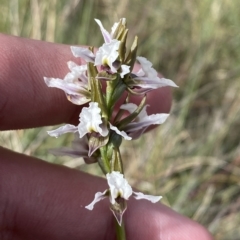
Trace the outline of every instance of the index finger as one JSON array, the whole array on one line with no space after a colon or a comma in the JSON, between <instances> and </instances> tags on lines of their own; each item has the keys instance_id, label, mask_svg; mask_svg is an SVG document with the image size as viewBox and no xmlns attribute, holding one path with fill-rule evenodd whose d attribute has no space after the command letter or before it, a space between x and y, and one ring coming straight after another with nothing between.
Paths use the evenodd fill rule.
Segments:
<instances>
[{"instance_id":1,"label":"index finger","mask_svg":"<svg viewBox=\"0 0 240 240\"><path fill-rule=\"evenodd\" d=\"M60 44L56 44L0 34L0 67L1 71L0 76L0 130L28 128L59 124L64 122L67 123L77 123L79 114L81 110L82 106L75 105L66 100L65 93L57 89L48 88L43 81L43 76L59 78L63 78L68 71L67 65L67 61L73 61L82 65L81 59L73 57L69 46ZM149 95L147 102L151 107L148 108L149 113L168 112L171 104L171 96L169 88L164 87L155 91L155 93ZM134 101L138 102L139 98L134 98ZM156 102L156 95L158 100Z\"/></svg>"}]
</instances>

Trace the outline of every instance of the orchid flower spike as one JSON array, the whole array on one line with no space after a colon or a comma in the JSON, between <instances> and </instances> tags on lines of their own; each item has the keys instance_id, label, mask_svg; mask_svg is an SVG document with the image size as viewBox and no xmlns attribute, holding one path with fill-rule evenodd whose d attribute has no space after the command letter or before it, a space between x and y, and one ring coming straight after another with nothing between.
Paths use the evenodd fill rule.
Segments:
<instances>
[{"instance_id":1,"label":"orchid flower spike","mask_svg":"<svg viewBox=\"0 0 240 240\"><path fill-rule=\"evenodd\" d=\"M109 197L110 203L113 205L117 204L122 200L128 200L130 196L134 195L133 196L134 198L138 200L143 199L150 201L153 203L159 202L158 201L163 197L159 196L146 195L140 192L135 192L121 173L117 171L113 171L113 172L106 174L107 181L109 186L109 189L108 189L103 192L97 192L95 195L94 199L90 204L85 207L89 210L93 210L95 204L103 199ZM113 212L118 222L120 226L121 225L123 213L125 212L126 208L126 207L123 209L119 209L122 210L119 216L114 210Z\"/></svg>"}]
</instances>

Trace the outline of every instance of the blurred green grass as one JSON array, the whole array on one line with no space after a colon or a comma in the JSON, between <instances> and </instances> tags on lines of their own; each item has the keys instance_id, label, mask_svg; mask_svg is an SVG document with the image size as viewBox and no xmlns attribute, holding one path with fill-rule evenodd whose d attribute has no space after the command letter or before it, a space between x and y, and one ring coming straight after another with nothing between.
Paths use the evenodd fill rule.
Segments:
<instances>
[{"instance_id":1,"label":"blurred green grass","mask_svg":"<svg viewBox=\"0 0 240 240\"><path fill-rule=\"evenodd\" d=\"M0 0L0 32L25 37L69 44L85 44L99 46L102 42L102 37L93 18L99 18L108 29L121 17L126 17L130 31L129 39L133 39L134 35L139 35L139 55L145 56L154 63L154 67L168 78L172 79L181 87L173 91L173 104L171 115L165 124L153 132L147 134L138 141L124 143L122 149L127 177L133 185L147 192L163 195L163 202L179 212L199 222L208 228L214 235L216 239L239 240L240 232L240 130L240 18L239 10L240 4L239 0L210 0L196 1L186 0L172 1L164 0L160 1L154 0L145 1L141 0L126 0L120 1L112 0L90 1L78 0L67 1L59 0ZM84 166L81 159L57 158L47 153L49 147L56 147L70 144L71 136L62 137L56 140L48 137L46 133L47 128L0 132L0 144L5 147L44 159L51 162L59 163L93 173L99 173L94 166Z\"/></svg>"}]
</instances>

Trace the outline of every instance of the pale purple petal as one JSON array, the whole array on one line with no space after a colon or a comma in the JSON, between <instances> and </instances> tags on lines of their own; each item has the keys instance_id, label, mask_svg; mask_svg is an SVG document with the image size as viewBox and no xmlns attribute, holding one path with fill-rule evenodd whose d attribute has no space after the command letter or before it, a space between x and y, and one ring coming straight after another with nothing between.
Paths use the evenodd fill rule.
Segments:
<instances>
[{"instance_id":1,"label":"pale purple petal","mask_svg":"<svg viewBox=\"0 0 240 240\"><path fill-rule=\"evenodd\" d=\"M76 84L62 80L63 79L53 78L48 78L44 77L44 80L47 86L49 87L53 87L58 88L62 90L66 93L69 94L81 95L82 94L78 94L80 93L78 92L83 90L83 87L77 84ZM68 79L72 76L68 76L68 73L67 75L66 75Z\"/></svg>"},{"instance_id":2,"label":"pale purple petal","mask_svg":"<svg viewBox=\"0 0 240 240\"><path fill-rule=\"evenodd\" d=\"M134 112L137 108L138 106L136 104L132 103L126 103L128 104L124 104L120 106L120 110L121 109L127 110L130 114ZM145 105L142 110L135 119L134 121L137 122L141 121L142 118L143 120L143 118L148 116L146 110L146 109L148 105Z\"/></svg>"},{"instance_id":3,"label":"pale purple petal","mask_svg":"<svg viewBox=\"0 0 240 240\"><path fill-rule=\"evenodd\" d=\"M91 164L97 162L97 158L93 157L89 157L88 150L89 152L88 139L85 135L83 138L79 138L79 134L75 134L75 138L72 143L72 148L65 147L57 149L50 149L49 152L57 156L69 156L73 158L77 158L82 157L86 164Z\"/></svg>"},{"instance_id":4,"label":"pale purple petal","mask_svg":"<svg viewBox=\"0 0 240 240\"><path fill-rule=\"evenodd\" d=\"M122 64L124 65L121 65L121 73L120 74L121 78L125 77L123 76L129 73L130 71L130 66L126 65Z\"/></svg>"},{"instance_id":5,"label":"pale purple petal","mask_svg":"<svg viewBox=\"0 0 240 240\"><path fill-rule=\"evenodd\" d=\"M79 57L83 59L87 62L94 62L95 58L94 54L90 50L86 48L80 47L71 46L71 50L73 54L75 57Z\"/></svg>"},{"instance_id":6,"label":"pale purple petal","mask_svg":"<svg viewBox=\"0 0 240 240\"><path fill-rule=\"evenodd\" d=\"M116 127L114 126L110 123L109 122L110 128L110 129L114 131L118 134L122 136L125 140L131 140L132 138L127 135L126 132L122 131L121 131Z\"/></svg>"},{"instance_id":7,"label":"pale purple petal","mask_svg":"<svg viewBox=\"0 0 240 240\"><path fill-rule=\"evenodd\" d=\"M124 131L126 132L131 136L130 132L131 133L138 131L144 128L146 130L147 127L151 125L162 124L166 120L169 115L170 114L157 114L147 115L146 107L149 105L145 105L142 110L134 120L133 122L129 123L124 127ZM127 110L130 114L134 112L137 108L137 105L132 103L129 103L121 105L120 109L122 109ZM134 137L134 138L139 135L139 133ZM140 134L143 133L141 130Z\"/></svg>"},{"instance_id":8,"label":"pale purple petal","mask_svg":"<svg viewBox=\"0 0 240 240\"><path fill-rule=\"evenodd\" d=\"M152 63L145 58L143 57L137 57L136 59L138 60L142 68L142 71L146 74L144 75L150 77L148 78L152 78L155 79L153 78L158 77L158 75L157 71L153 68L152 67Z\"/></svg>"},{"instance_id":9,"label":"pale purple petal","mask_svg":"<svg viewBox=\"0 0 240 240\"><path fill-rule=\"evenodd\" d=\"M128 135L131 137L132 137L133 140L137 139L146 131L148 127L144 127L146 128L142 128L136 131L131 132L130 131Z\"/></svg>"},{"instance_id":10,"label":"pale purple petal","mask_svg":"<svg viewBox=\"0 0 240 240\"><path fill-rule=\"evenodd\" d=\"M138 200L143 199L150 201L153 203L155 203L159 201L162 197L163 196L158 196L146 195L140 192L134 192L133 190L133 194L134 198Z\"/></svg>"},{"instance_id":11,"label":"pale purple petal","mask_svg":"<svg viewBox=\"0 0 240 240\"><path fill-rule=\"evenodd\" d=\"M78 131L78 128L75 126L70 124L66 124L68 125L65 125L61 127L60 127L57 129L49 131L47 131L48 134L53 137L57 137L56 138L63 134L71 132L74 133Z\"/></svg>"},{"instance_id":12,"label":"pale purple petal","mask_svg":"<svg viewBox=\"0 0 240 240\"><path fill-rule=\"evenodd\" d=\"M100 20L96 19L94 19L97 23L99 26L103 36L105 43L109 43L112 39L111 35L109 33L103 26Z\"/></svg>"},{"instance_id":13,"label":"pale purple petal","mask_svg":"<svg viewBox=\"0 0 240 240\"><path fill-rule=\"evenodd\" d=\"M107 197L106 194L108 190L103 191L105 192L97 192L95 195L94 200L88 205L84 207L87 208L89 210L93 210L95 204L103 199Z\"/></svg>"},{"instance_id":14,"label":"pale purple petal","mask_svg":"<svg viewBox=\"0 0 240 240\"><path fill-rule=\"evenodd\" d=\"M88 79L86 74L87 72L87 67L86 63L85 65L78 65L75 63L71 61L70 61L66 63L68 64L68 66L71 71L74 76L75 74L75 78L74 80L79 83L79 79L86 85L87 85Z\"/></svg>"},{"instance_id":15,"label":"pale purple petal","mask_svg":"<svg viewBox=\"0 0 240 240\"><path fill-rule=\"evenodd\" d=\"M108 128L106 124L102 123L101 125L100 123L101 133L100 132L101 136L106 137L107 136L109 132Z\"/></svg>"},{"instance_id":16,"label":"pale purple petal","mask_svg":"<svg viewBox=\"0 0 240 240\"><path fill-rule=\"evenodd\" d=\"M79 65L72 61L68 61L67 63L68 67L71 71L75 71L82 72L87 71L87 66L86 64L82 65Z\"/></svg>"},{"instance_id":17,"label":"pale purple petal","mask_svg":"<svg viewBox=\"0 0 240 240\"><path fill-rule=\"evenodd\" d=\"M178 87L172 80L163 78L155 77L154 78L148 77L138 77L138 76L134 78L134 83L130 83L129 85L133 87L135 87L150 88L154 89L167 86L176 87Z\"/></svg>"},{"instance_id":18,"label":"pale purple petal","mask_svg":"<svg viewBox=\"0 0 240 240\"><path fill-rule=\"evenodd\" d=\"M91 100L89 95L89 98L84 96L85 95L75 94L77 95L73 94L66 94L67 99L73 103L74 104L78 105L82 105L90 101Z\"/></svg>"},{"instance_id":19,"label":"pale purple petal","mask_svg":"<svg viewBox=\"0 0 240 240\"><path fill-rule=\"evenodd\" d=\"M67 147L61 147L63 148L55 149L49 149L49 152L57 156L68 156L73 158L84 157L88 157L88 151L87 153L77 150L72 149Z\"/></svg>"},{"instance_id":20,"label":"pale purple petal","mask_svg":"<svg viewBox=\"0 0 240 240\"><path fill-rule=\"evenodd\" d=\"M127 133L137 131L143 128L147 127L151 125L158 125L164 123L167 118L170 115L168 114L152 114L154 115L150 115L142 119L138 122L132 122L128 124L127 125L124 129Z\"/></svg>"}]
</instances>

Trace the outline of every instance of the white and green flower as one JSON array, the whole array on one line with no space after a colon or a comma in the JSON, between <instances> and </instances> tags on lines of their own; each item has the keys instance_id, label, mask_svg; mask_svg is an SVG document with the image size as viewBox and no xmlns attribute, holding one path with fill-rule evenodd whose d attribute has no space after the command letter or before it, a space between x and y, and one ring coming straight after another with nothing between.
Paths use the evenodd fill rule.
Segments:
<instances>
[{"instance_id":1,"label":"white and green flower","mask_svg":"<svg viewBox=\"0 0 240 240\"><path fill-rule=\"evenodd\" d=\"M135 139L142 135L146 130L149 126L154 125L158 125L164 123L167 118L168 118L169 114L164 114L166 113L148 115L146 109L148 105L145 105L142 110L136 118L131 122L126 125L123 129L128 135L134 139ZM127 103L127 104L120 105L122 106L119 108L127 111L131 114L132 113L136 110L138 106L135 104L131 103Z\"/></svg>"},{"instance_id":2,"label":"white and green flower","mask_svg":"<svg viewBox=\"0 0 240 240\"><path fill-rule=\"evenodd\" d=\"M95 204L100 201L108 197L109 197L110 203L113 205L117 203L119 199L129 200L129 199L132 195L135 199L139 200L144 199L150 201L153 203L159 202L158 201L163 197L159 196L146 195L140 192L136 192L132 190L132 188L124 177L120 172L114 171L106 174L107 181L109 186L109 188L102 192L97 192L95 195L94 199L90 204L85 207L89 210L93 210ZM125 207L121 213L119 218L114 214L116 218L120 225L121 225L122 217L123 214L126 209Z\"/></svg>"},{"instance_id":3,"label":"white and green flower","mask_svg":"<svg viewBox=\"0 0 240 240\"><path fill-rule=\"evenodd\" d=\"M153 89L155 89L168 86L174 87L178 87L172 80L164 78L160 78L158 75L157 71L152 67L152 63L145 58L140 56L135 59L140 63L141 67L138 72L133 72L131 75L132 78L127 82L127 84L132 90L133 88L133 92L145 94L147 92Z\"/></svg>"}]
</instances>

